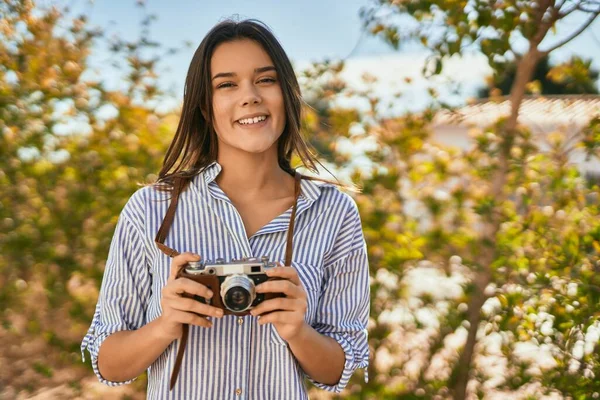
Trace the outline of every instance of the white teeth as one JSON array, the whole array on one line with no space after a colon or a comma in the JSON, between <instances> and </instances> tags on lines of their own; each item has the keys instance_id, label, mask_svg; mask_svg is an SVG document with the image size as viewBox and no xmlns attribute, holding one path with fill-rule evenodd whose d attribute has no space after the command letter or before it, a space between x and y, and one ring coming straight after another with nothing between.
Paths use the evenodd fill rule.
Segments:
<instances>
[{"instance_id":1,"label":"white teeth","mask_svg":"<svg viewBox=\"0 0 600 400\"><path fill-rule=\"evenodd\" d=\"M266 118L266 116L258 116L258 117L243 119L239 120L238 122L241 124L251 124L260 122L265 120Z\"/></svg>"}]
</instances>

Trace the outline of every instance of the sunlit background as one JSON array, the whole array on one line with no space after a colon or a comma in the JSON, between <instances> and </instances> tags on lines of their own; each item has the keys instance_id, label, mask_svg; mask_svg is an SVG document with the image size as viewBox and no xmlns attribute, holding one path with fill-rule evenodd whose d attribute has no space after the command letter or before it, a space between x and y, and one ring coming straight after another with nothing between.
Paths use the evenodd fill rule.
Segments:
<instances>
[{"instance_id":1,"label":"sunlit background","mask_svg":"<svg viewBox=\"0 0 600 400\"><path fill-rule=\"evenodd\" d=\"M0 197L0 399L66 399L145 398L145 377L115 389L101 385L81 356L80 343L91 322L112 234L122 206L141 184L154 182L177 124L187 68L199 42L214 24L225 18L257 18L271 27L292 60L306 101L302 129L324 163L340 180L356 184L362 192L352 194L359 208L369 251L372 296L369 329L371 356L368 384L359 370L341 396L309 388L311 398L388 399L600 399L600 85L600 18L587 20L600 12L598 0L532 1L252 1L46 1L6 0L0 4ZM547 50L567 40L545 58L530 49ZM555 17L560 20L546 32L542 22Z\"/></svg>"},{"instance_id":2,"label":"sunlit background","mask_svg":"<svg viewBox=\"0 0 600 400\"><path fill-rule=\"evenodd\" d=\"M140 36L140 23L148 13L156 17L151 29L150 38L169 46L176 47L188 42L190 46L178 54L162 59L159 80L160 85L173 90L173 100L165 103L165 107L177 106L183 95L183 83L193 54L201 40L214 24L225 18L256 18L266 23L275 33L297 69L302 69L312 62L339 58L347 63L342 76L349 82L358 85L362 74L366 72L378 77L377 94L390 99L397 90L407 90L407 97L397 103L392 112L415 111L422 109L428 105L427 87L436 87L445 99L456 105L464 104L468 98L475 95L477 88L485 84L485 77L492 73L485 58L474 48L464 57L451 60L446 71L434 82L424 79L421 73L426 57L430 52L418 43L408 41L399 52L382 40L369 34L364 28L359 16L360 9L376 2L363 0L333 1L306 0L300 1L201 1L187 0L174 2L164 1L144 1L145 7L141 10L136 1L41 1L40 3L68 5L74 13L84 13L89 16L90 23L108 28L107 33L132 41ZM596 23L567 45L552 53L552 62L563 61L575 55L591 59L595 68L600 68L600 23ZM102 46L97 46L92 56L93 64L101 70L102 78L117 88L121 78L118 71L108 72L105 68L109 55ZM579 26L583 19L583 15L576 15L559 23L555 38L560 38L571 27ZM407 77L413 78L413 84L407 86L403 80ZM405 18L407 24L415 23Z\"/></svg>"}]
</instances>

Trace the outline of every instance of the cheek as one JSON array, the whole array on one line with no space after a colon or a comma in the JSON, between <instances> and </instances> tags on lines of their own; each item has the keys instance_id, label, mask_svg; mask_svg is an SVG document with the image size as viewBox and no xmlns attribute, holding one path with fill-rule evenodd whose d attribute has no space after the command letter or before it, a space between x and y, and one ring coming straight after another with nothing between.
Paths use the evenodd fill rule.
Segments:
<instances>
[{"instance_id":1,"label":"cheek","mask_svg":"<svg viewBox=\"0 0 600 400\"><path fill-rule=\"evenodd\" d=\"M220 117L223 113L225 108L222 100L217 99L219 98L214 98L213 101L213 112L216 118L218 116Z\"/></svg>"},{"instance_id":2,"label":"cheek","mask_svg":"<svg viewBox=\"0 0 600 400\"><path fill-rule=\"evenodd\" d=\"M278 91L274 91L270 99L270 102L274 110L277 110L278 118L278 125L284 126L286 122L286 116L283 95L282 91L279 89Z\"/></svg>"},{"instance_id":3,"label":"cheek","mask_svg":"<svg viewBox=\"0 0 600 400\"><path fill-rule=\"evenodd\" d=\"M215 99L213 101L213 108L214 124L215 130L219 130L220 127L227 127L229 119L226 104L222 101Z\"/></svg>"}]
</instances>

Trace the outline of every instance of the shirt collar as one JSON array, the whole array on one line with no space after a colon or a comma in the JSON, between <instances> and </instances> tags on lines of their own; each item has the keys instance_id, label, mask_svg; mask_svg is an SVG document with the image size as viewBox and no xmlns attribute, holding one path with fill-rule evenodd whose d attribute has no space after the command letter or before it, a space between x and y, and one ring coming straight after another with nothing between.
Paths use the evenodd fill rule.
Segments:
<instances>
[{"instance_id":1,"label":"shirt collar","mask_svg":"<svg viewBox=\"0 0 600 400\"><path fill-rule=\"evenodd\" d=\"M327 182L309 180L307 179L301 179L301 198L303 198L310 204L314 203L320 196L324 188L328 187L332 187L336 186ZM202 170L197 177L192 180L197 185L204 181L204 188L207 188L209 184L213 182L222 170L221 166L218 162L214 161Z\"/></svg>"},{"instance_id":2,"label":"shirt collar","mask_svg":"<svg viewBox=\"0 0 600 400\"><path fill-rule=\"evenodd\" d=\"M203 175L204 181L207 185L214 181L221 171L222 169L221 165L217 163L219 162L214 161L205 168L201 173Z\"/></svg>"},{"instance_id":3,"label":"shirt collar","mask_svg":"<svg viewBox=\"0 0 600 400\"><path fill-rule=\"evenodd\" d=\"M208 186L211 182L215 180L219 173L222 171L222 167L215 161L210 164L204 168L197 174L192 178L190 185L200 194L205 195L208 191Z\"/></svg>"},{"instance_id":4,"label":"shirt collar","mask_svg":"<svg viewBox=\"0 0 600 400\"><path fill-rule=\"evenodd\" d=\"M324 188L329 187L336 187L333 184L326 182L310 180L306 179L301 179L301 196L310 203L315 202L320 196Z\"/></svg>"}]
</instances>

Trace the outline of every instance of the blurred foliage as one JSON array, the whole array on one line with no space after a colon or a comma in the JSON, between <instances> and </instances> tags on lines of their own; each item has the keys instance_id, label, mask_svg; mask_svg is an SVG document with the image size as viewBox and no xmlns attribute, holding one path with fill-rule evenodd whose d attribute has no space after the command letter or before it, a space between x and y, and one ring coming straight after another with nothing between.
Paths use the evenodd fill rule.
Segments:
<instances>
[{"instance_id":1,"label":"blurred foliage","mask_svg":"<svg viewBox=\"0 0 600 400\"><path fill-rule=\"evenodd\" d=\"M101 30L89 28L85 17L67 18L66 10L37 8L32 2L11 0L0 5L0 25L0 179L0 225L0 318L3 340L0 349L0 387L7 388L6 397L11 398L11 391L32 390L48 385L53 377L53 369L82 364L78 345L90 322L97 296L109 243L121 208L140 183L149 182L159 168L177 120L175 115L161 115L147 105L161 96L153 71L156 60L142 57L143 50L153 45L147 41L132 45L116 39L107 39ZM124 61L125 87L117 91L107 90L102 81L96 80L87 62L94 44L101 40L109 40L114 58ZM52 382L76 385L82 373L61 374ZM27 346L14 348L17 343L40 343L28 352Z\"/></svg>"},{"instance_id":2,"label":"blurred foliage","mask_svg":"<svg viewBox=\"0 0 600 400\"><path fill-rule=\"evenodd\" d=\"M373 87L377 78L366 74L359 90L341 78L344 63L328 60L298 72L307 104L302 125L310 141L337 170L364 189L357 196L371 261L372 289L370 336L372 358L367 385L358 372L341 398L395 399L451 398L474 311L478 315L477 341L469 367L469 392L475 398L498 395L538 398L543 394L582 399L600 391L599 376L600 225L597 184L586 180L568 161L566 132L550 134L546 148L524 126L516 129L508 146L505 140L505 119L471 133L472 145L469 149L443 148L429 140L435 108L397 118L382 118L382 104ZM114 226L125 201L142 183L154 180L178 121L177 112L161 113L155 108L164 94L156 82L161 46L149 38L152 15L142 20L142 38L132 43L109 37L100 29L90 27L85 17L70 18L65 10L39 8L29 1L10 0L0 4L0 136L0 334L0 398L24 397L45 388L63 387L63 398L82 396L115 397L119 389L111 388L101 394L88 386L95 378L80 360L79 345L91 319ZM496 64L495 54L504 54L511 30L530 38L535 24L533 2L492 4L476 2L476 13L464 13L460 2L392 2L420 21L446 10L447 30L438 42L426 34L421 40L440 54L460 53L465 42L481 40L482 51ZM110 44L114 64L123 75L122 88L108 90L90 65L89 57L99 41ZM593 158L600 156L599 120L597 116L577 137L579 148ZM503 150L508 154L502 196L492 196L491 187ZM381 21L371 31L398 45L401 34ZM489 274L481 307L471 307L481 274ZM478 33L487 25L501 32L492 44L482 41ZM129 385L128 397L144 397L145 379ZM341 107L340 98L359 99L365 107ZM491 222L499 222L492 241L481 234ZM581 67L573 65L558 72L563 82ZM439 72L442 58L432 58L425 71ZM491 250L494 257L488 266L477 262ZM362 12L364 16L381 15L381 9ZM332 397L313 389L311 397ZM429 13L426 3L439 9Z\"/></svg>"},{"instance_id":3,"label":"blurred foliage","mask_svg":"<svg viewBox=\"0 0 600 400\"><path fill-rule=\"evenodd\" d=\"M533 94L551 95L574 94L578 95L585 94L599 94L596 84L599 76L599 72L591 67L591 60L585 60L578 56L574 56L568 61L551 66L549 62L549 57L546 56L541 59L535 68L532 79L533 86L538 89ZM516 73L516 64L513 62L503 70L501 74L495 77L489 77L487 86L478 90L477 97L482 98L490 97L490 92L494 92L495 95L505 95L509 93L513 85Z\"/></svg>"},{"instance_id":4,"label":"blurred foliage","mask_svg":"<svg viewBox=\"0 0 600 400\"><path fill-rule=\"evenodd\" d=\"M361 9L360 14L364 26L371 34L380 37L396 49L408 42L417 41L430 51L431 55L423 70L426 75L439 74L442 70L444 61L455 55L459 56L470 51L478 51L487 57L490 66L496 75L500 75L516 61L521 61L532 48L546 56L559 47L576 37L592 23L600 11L600 5L597 1L573 0L557 2L543 0L531 1L522 1L510 0L506 1L484 0L468 1L426 0L378 0ZM550 45L538 48L541 43L546 44L556 31L556 22L576 15L582 16L583 24L572 24L567 33ZM575 67L580 70L582 64Z\"/></svg>"},{"instance_id":5,"label":"blurred foliage","mask_svg":"<svg viewBox=\"0 0 600 400\"><path fill-rule=\"evenodd\" d=\"M588 28L600 12L600 5L594 2L578 1L553 2L547 1L409 1L381 0L360 10L365 27L397 49L407 41L419 41L431 54L422 71L427 77L442 72L444 60L474 50L485 54L496 78L512 72L514 79L504 88L512 103L511 115L486 127L470 130L471 145L468 149L444 148L421 136L422 115L380 121L364 134L377 139L372 173L357 172L356 178L365 182L363 195L358 197L369 241L375 277L371 337L374 354L371 376L377 377L356 397L423 398L482 398L490 396L529 398L595 398L600 395L598 346L600 336L598 299L600 261L598 257L598 186L568 161L573 148L586 153L589 158L597 158L597 117L590 115L590 125L581 132L556 132L546 137L534 136L527 127L517 124L520 103L526 90L542 90L533 73L544 58ZM549 79L575 91L585 89L596 76L585 61L576 58L549 71ZM552 37L558 21L574 13L583 14L582 23L571 25L560 39ZM387 199L377 208L378 199Z\"/></svg>"}]
</instances>

